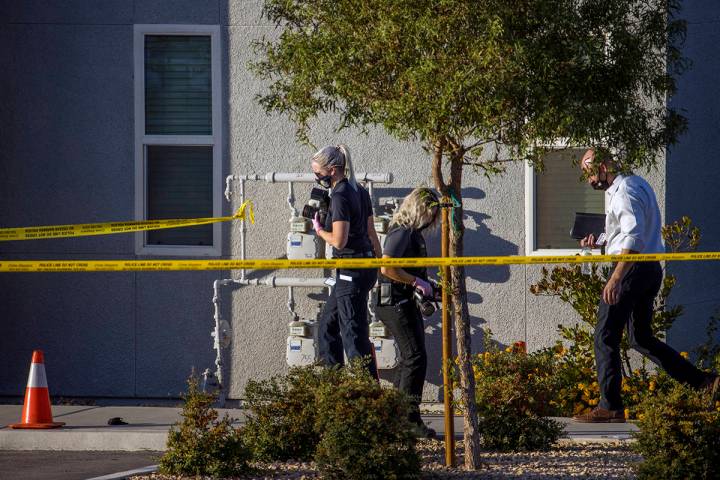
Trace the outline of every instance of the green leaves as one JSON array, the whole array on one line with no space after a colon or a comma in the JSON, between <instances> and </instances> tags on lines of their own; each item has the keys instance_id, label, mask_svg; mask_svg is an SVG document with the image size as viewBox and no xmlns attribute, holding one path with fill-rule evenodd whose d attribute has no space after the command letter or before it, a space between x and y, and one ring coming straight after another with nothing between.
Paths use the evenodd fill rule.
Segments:
<instances>
[{"instance_id":1,"label":"green leaves","mask_svg":"<svg viewBox=\"0 0 720 480\"><path fill-rule=\"evenodd\" d=\"M641 429L635 436L636 441L633 447L644 459L636 468L638 479L680 479L693 478L704 479L717 478L720 474L720 451L717 447L717 440L720 433L720 412L715 407L708 409L708 394L695 391L687 386L677 384L666 394L662 394L656 397L649 397L641 404L638 425Z\"/></svg>"},{"instance_id":2,"label":"green leaves","mask_svg":"<svg viewBox=\"0 0 720 480\"><path fill-rule=\"evenodd\" d=\"M167 449L160 461L160 473L172 475L198 475L222 478L241 475L251 470L248 464L250 455L244 444L241 429L232 426L233 420L226 416L218 421L218 413L212 406L215 400L215 395L200 391L198 377L193 373L188 380L188 391L184 398L185 402L181 413L183 420L171 428L168 436Z\"/></svg>"},{"instance_id":3,"label":"green leaves","mask_svg":"<svg viewBox=\"0 0 720 480\"><path fill-rule=\"evenodd\" d=\"M299 140L307 141L311 122L318 115L329 112L339 115L338 128L382 125L388 133L400 139L417 139L429 143L445 137L464 149L483 139L509 147L509 158L541 162L541 151L533 148L563 138L570 144L592 146L604 145L619 152L627 167L652 165L659 150L676 140L685 127L684 117L666 107L666 97L675 92L675 76L687 67L678 47L684 35L684 23L673 18L679 3L675 0L647 0L642 2L581 0L414 0L266 0L264 14L282 30L277 39L254 42L258 58L250 68L269 83L268 90L257 98L267 111L286 114L297 124ZM486 160L471 156L470 160L482 165Z\"/></svg>"},{"instance_id":4,"label":"green leaves","mask_svg":"<svg viewBox=\"0 0 720 480\"><path fill-rule=\"evenodd\" d=\"M381 387L370 375L364 362L354 361L344 368L295 367L286 375L248 383L245 394L249 412L248 421L243 431L243 438L254 459L262 462L285 461L291 459L306 461L315 460L324 478L363 479L417 478L420 468L420 462L415 447L415 441L408 418L410 407L407 397L399 390Z\"/></svg>"}]
</instances>

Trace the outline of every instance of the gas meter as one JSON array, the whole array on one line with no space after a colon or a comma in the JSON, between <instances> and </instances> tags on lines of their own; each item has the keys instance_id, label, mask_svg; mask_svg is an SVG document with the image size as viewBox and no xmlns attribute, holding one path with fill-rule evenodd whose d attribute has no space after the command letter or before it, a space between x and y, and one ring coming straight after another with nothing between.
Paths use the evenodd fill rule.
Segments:
<instances>
[{"instance_id":1,"label":"gas meter","mask_svg":"<svg viewBox=\"0 0 720 480\"><path fill-rule=\"evenodd\" d=\"M370 335L370 340L374 350L377 367L379 369L392 369L398 366L399 359L399 351L396 343L394 339L390 337L386 327L381 321L374 321L369 325Z\"/></svg>"},{"instance_id":2,"label":"gas meter","mask_svg":"<svg viewBox=\"0 0 720 480\"><path fill-rule=\"evenodd\" d=\"M318 303L317 315L316 319L301 319L298 317L294 318L289 324L289 335L287 338L286 359L288 366L305 366L315 364L318 356L317 341L317 321L322 310L322 303Z\"/></svg>"},{"instance_id":3,"label":"gas meter","mask_svg":"<svg viewBox=\"0 0 720 480\"><path fill-rule=\"evenodd\" d=\"M289 335L287 339L286 358L288 366L304 366L315 364L317 354L316 329L315 322L302 319L297 319L289 323Z\"/></svg>"},{"instance_id":4,"label":"gas meter","mask_svg":"<svg viewBox=\"0 0 720 480\"><path fill-rule=\"evenodd\" d=\"M287 237L286 250L287 258L295 260L298 259L312 259L319 258L320 246L321 243L317 236L308 232L308 221L301 217L294 217L290 223L290 231Z\"/></svg>"}]
</instances>

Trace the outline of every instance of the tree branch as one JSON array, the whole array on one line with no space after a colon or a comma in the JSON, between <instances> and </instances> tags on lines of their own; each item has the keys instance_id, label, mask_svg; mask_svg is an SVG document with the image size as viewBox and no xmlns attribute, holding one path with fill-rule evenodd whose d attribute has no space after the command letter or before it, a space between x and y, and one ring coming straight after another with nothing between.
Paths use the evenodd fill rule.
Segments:
<instances>
[{"instance_id":1,"label":"tree branch","mask_svg":"<svg viewBox=\"0 0 720 480\"><path fill-rule=\"evenodd\" d=\"M431 169L434 180L435 180L436 188L443 196L446 195L447 189L447 184L445 183L442 168L442 160L446 143L445 137L432 142L433 154Z\"/></svg>"}]
</instances>

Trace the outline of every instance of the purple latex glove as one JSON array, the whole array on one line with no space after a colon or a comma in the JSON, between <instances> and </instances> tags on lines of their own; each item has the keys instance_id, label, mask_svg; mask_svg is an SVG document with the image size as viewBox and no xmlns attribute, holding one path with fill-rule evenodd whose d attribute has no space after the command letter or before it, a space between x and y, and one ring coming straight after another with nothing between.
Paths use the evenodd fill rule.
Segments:
<instances>
[{"instance_id":1,"label":"purple latex glove","mask_svg":"<svg viewBox=\"0 0 720 480\"><path fill-rule=\"evenodd\" d=\"M420 290L425 297L431 297L433 294L433 289L430 283L418 277L416 277L413 283L413 287Z\"/></svg>"},{"instance_id":2,"label":"purple latex glove","mask_svg":"<svg viewBox=\"0 0 720 480\"><path fill-rule=\"evenodd\" d=\"M316 212L316 213L313 219L312 218L313 229L317 232L324 230L323 225L320 223L319 218L319 212Z\"/></svg>"}]
</instances>

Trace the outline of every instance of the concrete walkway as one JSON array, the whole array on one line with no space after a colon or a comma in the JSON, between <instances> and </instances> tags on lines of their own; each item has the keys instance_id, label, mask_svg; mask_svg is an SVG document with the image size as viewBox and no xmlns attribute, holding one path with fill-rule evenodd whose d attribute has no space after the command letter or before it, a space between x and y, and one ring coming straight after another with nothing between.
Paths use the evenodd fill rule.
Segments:
<instances>
[{"instance_id":1,"label":"concrete walkway","mask_svg":"<svg viewBox=\"0 0 720 480\"><path fill-rule=\"evenodd\" d=\"M117 451L164 450L168 431L171 425L180 420L181 408L157 407L103 406L53 406L54 421L67 423L63 428L48 430L13 430L5 426L19 421L22 409L21 405L0 405L0 450L50 450L83 451ZM565 418L557 418L564 424L569 438L575 441L595 442L615 440L629 440L632 432L638 430L634 424L579 424ZM444 431L444 422L441 414L424 415L425 421L441 435ZM244 411L237 409L219 409L220 416L227 414L242 423L246 417ZM462 435L462 417L455 417L455 430L457 437ZM107 425L108 420L113 417L121 417L128 425Z\"/></svg>"}]
</instances>

